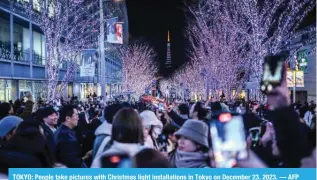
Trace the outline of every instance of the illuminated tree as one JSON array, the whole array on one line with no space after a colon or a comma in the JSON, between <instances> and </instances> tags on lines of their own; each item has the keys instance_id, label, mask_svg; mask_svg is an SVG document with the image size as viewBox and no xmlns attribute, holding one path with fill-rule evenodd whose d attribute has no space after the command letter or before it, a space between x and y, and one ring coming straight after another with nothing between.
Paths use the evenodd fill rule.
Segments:
<instances>
[{"instance_id":1,"label":"illuminated tree","mask_svg":"<svg viewBox=\"0 0 317 180\"><path fill-rule=\"evenodd\" d=\"M209 77L208 82L212 89L216 89L224 91L229 100L234 99L230 94L232 88L239 90L250 77L258 84L262 75L262 65L265 56L272 53L276 53L283 50L288 50L292 49L291 43L303 34L312 33L311 37L297 47L297 49L311 42L315 39L315 27L308 28L304 30L299 30L298 28L303 19L307 14L315 5L314 0L269 0L265 1L255 0L208 0L204 1L200 1L198 5L188 7L189 14L188 18L189 22L188 35L191 46L191 50L189 52L191 60L198 62L199 66L205 67L205 74ZM293 54L297 51L293 49Z\"/></svg>"},{"instance_id":2,"label":"illuminated tree","mask_svg":"<svg viewBox=\"0 0 317 180\"><path fill-rule=\"evenodd\" d=\"M73 78L74 73L77 71L77 63L80 55L84 49L94 47L98 41L96 38L96 34L98 34L99 26L99 13L94 13L98 11L98 1L68 0L35 0L31 1L25 0L27 1L19 2L13 1L14 5L14 9L13 10L27 17L37 25L42 31L45 37L45 41L46 57L45 62L47 81L47 101L53 100L61 96L62 91ZM67 70L61 81L61 85L58 86L60 77L60 67L63 65L67 65Z\"/></svg>"},{"instance_id":3,"label":"illuminated tree","mask_svg":"<svg viewBox=\"0 0 317 180\"><path fill-rule=\"evenodd\" d=\"M148 44L141 42L134 42L127 47L119 49L119 54L122 61L122 88L123 92L134 92L138 96L142 95L145 91L148 86L152 83L152 80L154 80L158 70L155 63L156 54L154 50Z\"/></svg>"}]
</instances>

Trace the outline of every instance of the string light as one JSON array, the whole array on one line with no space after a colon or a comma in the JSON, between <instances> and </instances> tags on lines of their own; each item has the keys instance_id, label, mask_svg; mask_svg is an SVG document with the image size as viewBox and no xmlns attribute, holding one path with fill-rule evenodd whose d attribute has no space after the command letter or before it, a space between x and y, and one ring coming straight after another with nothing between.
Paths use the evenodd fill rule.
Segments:
<instances>
[{"instance_id":1,"label":"string light","mask_svg":"<svg viewBox=\"0 0 317 180\"><path fill-rule=\"evenodd\" d=\"M237 89L236 96L250 77L254 79L255 83L259 84L263 72L262 67L264 57L272 53L276 53L285 50L291 50L295 53L306 44L311 44L315 45L315 35L316 27L310 27L300 31L298 28L304 18L315 6L314 0L274 0L268 1L252 0L234 0L230 1L216 0L201 1L198 5L188 7L190 24L187 30L187 32L191 48L189 52L190 58L194 67L199 72L192 72L192 76L198 78L193 73L200 73L202 68L206 69L207 80L211 87L211 91L222 90L230 100L234 99L230 93L233 88ZM304 34L309 34L308 38L305 42L298 45L296 49L292 49L292 44L296 39L300 38ZM257 96L260 97L260 91L257 91Z\"/></svg>"},{"instance_id":2,"label":"string light","mask_svg":"<svg viewBox=\"0 0 317 180\"><path fill-rule=\"evenodd\" d=\"M127 47L118 49L119 55L122 62L122 88L123 92L134 92L137 97L144 94L146 88L150 86L156 75L158 70L155 63L156 54L154 50L147 44L143 42L133 42Z\"/></svg>"},{"instance_id":3,"label":"string light","mask_svg":"<svg viewBox=\"0 0 317 180\"><path fill-rule=\"evenodd\" d=\"M17 12L28 18L38 26L42 31L45 37L46 61L45 65L47 78L47 90L46 101L52 101L61 96L64 89L67 87L68 83L73 81L73 78L77 71L79 58L84 49L90 48L94 48L95 42L98 42L96 34L99 32L99 21L98 13L93 13L98 5L98 1L92 1L88 2L80 0L75 0L71 1L67 0L37 0L37 11L33 10L33 6L30 2L19 3L21 2L12 1L13 5L13 11ZM61 75L60 70L60 65L68 65L64 75ZM62 76L61 84L59 86L59 80Z\"/></svg>"}]
</instances>

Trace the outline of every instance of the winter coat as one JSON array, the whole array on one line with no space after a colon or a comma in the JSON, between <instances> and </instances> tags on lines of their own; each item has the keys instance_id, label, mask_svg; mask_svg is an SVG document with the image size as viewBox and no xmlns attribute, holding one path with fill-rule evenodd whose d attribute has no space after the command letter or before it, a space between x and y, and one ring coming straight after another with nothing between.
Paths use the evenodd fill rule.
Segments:
<instances>
[{"instance_id":1,"label":"winter coat","mask_svg":"<svg viewBox=\"0 0 317 180\"><path fill-rule=\"evenodd\" d=\"M91 168L101 168L102 166L101 161L102 157L115 154L127 154L132 157L145 148L145 147L139 144L126 143L122 143L114 141L111 147L100 155L101 156L96 157L93 161Z\"/></svg>"},{"instance_id":2,"label":"winter coat","mask_svg":"<svg viewBox=\"0 0 317 180\"><path fill-rule=\"evenodd\" d=\"M285 108L279 109L272 111L268 112L270 118L273 122L277 143L281 156L281 160L283 163L283 167L296 168L300 166L300 162L301 158L307 156L311 153L312 149L311 145L308 139L309 128L299 121L299 116L292 107L287 107Z\"/></svg>"},{"instance_id":3,"label":"winter coat","mask_svg":"<svg viewBox=\"0 0 317 180\"><path fill-rule=\"evenodd\" d=\"M177 127L179 128L180 127L184 124L187 119L188 121L188 116L184 115L180 115L178 114L173 110L169 112L168 115L172 120L172 124Z\"/></svg>"},{"instance_id":4,"label":"winter coat","mask_svg":"<svg viewBox=\"0 0 317 180\"><path fill-rule=\"evenodd\" d=\"M82 159L81 156L81 146L78 140L77 141L76 132L63 124L57 129L57 130L54 135L56 146L55 153L57 161L60 162L70 168L77 168L86 167L86 165Z\"/></svg>"},{"instance_id":5,"label":"winter coat","mask_svg":"<svg viewBox=\"0 0 317 180\"><path fill-rule=\"evenodd\" d=\"M112 126L112 124L110 124L106 121L105 121L96 129L95 134L96 138L95 139L93 147L93 158L94 158L98 155L100 155L103 151L106 145L107 145L111 138Z\"/></svg>"},{"instance_id":6,"label":"winter coat","mask_svg":"<svg viewBox=\"0 0 317 180\"><path fill-rule=\"evenodd\" d=\"M44 132L44 134L45 138L49 145L51 151L54 152L55 152L55 148L56 144L55 142L54 135L53 131L44 123L42 125Z\"/></svg>"},{"instance_id":7,"label":"winter coat","mask_svg":"<svg viewBox=\"0 0 317 180\"><path fill-rule=\"evenodd\" d=\"M43 167L39 159L33 155L26 153L14 151L7 149L1 148L0 151L0 172L8 173L8 168L41 168Z\"/></svg>"}]
</instances>

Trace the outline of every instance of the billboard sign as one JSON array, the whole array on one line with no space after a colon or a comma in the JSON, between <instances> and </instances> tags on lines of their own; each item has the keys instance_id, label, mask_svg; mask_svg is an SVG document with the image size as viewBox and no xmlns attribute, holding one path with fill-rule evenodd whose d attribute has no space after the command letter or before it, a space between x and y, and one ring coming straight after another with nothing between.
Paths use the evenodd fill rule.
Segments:
<instances>
[{"instance_id":1,"label":"billboard sign","mask_svg":"<svg viewBox=\"0 0 317 180\"><path fill-rule=\"evenodd\" d=\"M304 71L294 71L288 70L287 73L287 87L294 87L296 84L296 87L304 87ZM296 79L295 77L296 75Z\"/></svg>"},{"instance_id":2,"label":"billboard sign","mask_svg":"<svg viewBox=\"0 0 317 180\"><path fill-rule=\"evenodd\" d=\"M304 87L304 71L296 71L296 87Z\"/></svg>"},{"instance_id":3,"label":"billboard sign","mask_svg":"<svg viewBox=\"0 0 317 180\"><path fill-rule=\"evenodd\" d=\"M116 17L114 18L113 18L106 20L107 22L107 42L117 44L123 44L123 24L122 22L118 22L118 18Z\"/></svg>"},{"instance_id":4,"label":"billboard sign","mask_svg":"<svg viewBox=\"0 0 317 180\"><path fill-rule=\"evenodd\" d=\"M97 51L93 49L94 50L84 50L81 57L80 75L82 77L91 77L95 76L96 68L96 64L98 61L98 53Z\"/></svg>"}]
</instances>

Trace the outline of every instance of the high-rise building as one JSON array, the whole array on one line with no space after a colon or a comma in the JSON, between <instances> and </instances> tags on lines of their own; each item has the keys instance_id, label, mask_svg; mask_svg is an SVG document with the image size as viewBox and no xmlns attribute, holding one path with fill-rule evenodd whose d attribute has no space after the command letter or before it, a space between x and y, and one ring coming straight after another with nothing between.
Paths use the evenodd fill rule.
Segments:
<instances>
[{"instance_id":1,"label":"high-rise building","mask_svg":"<svg viewBox=\"0 0 317 180\"><path fill-rule=\"evenodd\" d=\"M168 30L167 39L167 52L165 64L165 67L168 69L172 67L171 53L170 46L170 34Z\"/></svg>"}]
</instances>

